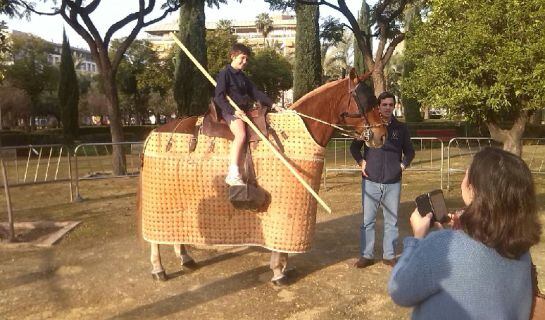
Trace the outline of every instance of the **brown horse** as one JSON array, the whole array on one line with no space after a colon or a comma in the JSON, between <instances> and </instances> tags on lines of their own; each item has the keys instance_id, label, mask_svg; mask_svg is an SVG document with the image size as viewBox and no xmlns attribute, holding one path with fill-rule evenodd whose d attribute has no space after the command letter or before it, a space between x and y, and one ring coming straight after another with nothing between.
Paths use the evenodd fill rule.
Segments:
<instances>
[{"instance_id":1,"label":"brown horse","mask_svg":"<svg viewBox=\"0 0 545 320\"><path fill-rule=\"evenodd\" d=\"M169 130L157 129L147 138L144 149L138 207L144 239L151 243L152 276L157 279L166 280L166 274L161 264L159 244L174 244L176 254L180 259L183 266L196 265L186 250L185 244L260 246L272 250L270 267L273 271L273 284L285 284L288 253L308 252L314 232L317 203L263 143L258 143L257 147L251 152L258 184L270 194L270 200L265 209L257 212L236 209L228 202L228 188L223 181L228 162L229 140L198 135L196 147L188 148L191 144L195 146L194 136L176 132L176 126ZM352 126L355 137L365 139L370 147L379 147L383 145L387 133L386 128L376 107L376 100L371 89L363 83L364 77L357 77L352 70L349 77L328 83L309 93L293 104L290 111L268 114L268 120L275 137L270 139L313 189L318 191L324 162L325 148L335 129L329 124L340 124Z\"/></svg>"}]
</instances>

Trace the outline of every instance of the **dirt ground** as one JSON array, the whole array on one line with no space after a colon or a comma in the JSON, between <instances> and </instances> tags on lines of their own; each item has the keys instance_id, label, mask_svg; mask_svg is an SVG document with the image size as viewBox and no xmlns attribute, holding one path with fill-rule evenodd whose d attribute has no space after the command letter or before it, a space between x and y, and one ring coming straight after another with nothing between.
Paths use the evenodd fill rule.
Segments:
<instances>
[{"instance_id":1,"label":"dirt ground","mask_svg":"<svg viewBox=\"0 0 545 320\"><path fill-rule=\"evenodd\" d=\"M191 253L201 267L196 270L181 269L171 247L162 246L163 262L170 279L165 282L155 282L150 275L149 247L137 238L134 218L136 182L134 178L89 181L81 182L81 194L85 200L80 203L69 203L68 184L53 184L12 188L12 195L16 221L52 220L56 221L79 220L83 222L51 248L25 247L0 244L0 319L154 319L338 319L400 319L409 317L411 310L396 306L387 295L386 286L391 269L381 264L364 269L354 269L352 264L359 251L358 232L361 219L359 176L345 175L328 179L328 190L321 190L320 194L333 209L333 215L319 210L313 250L305 254L290 255L290 264L295 268L291 273L291 285L279 289L270 283L269 254L265 249L251 247L191 247ZM408 216L414 208L413 199L418 194L438 187L439 183L435 175L417 172L408 172L403 180L402 203L399 214L400 239L409 234ZM545 284L545 241L531 250L541 273L540 282ZM545 178L536 177L541 215L545 213ZM451 209L461 206L460 194L457 188L447 194L447 203ZM2 193L0 200L0 221L6 221L5 198ZM382 223L380 217L377 226L377 238L382 239ZM381 251L381 241L377 241L378 257Z\"/></svg>"}]
</instances>

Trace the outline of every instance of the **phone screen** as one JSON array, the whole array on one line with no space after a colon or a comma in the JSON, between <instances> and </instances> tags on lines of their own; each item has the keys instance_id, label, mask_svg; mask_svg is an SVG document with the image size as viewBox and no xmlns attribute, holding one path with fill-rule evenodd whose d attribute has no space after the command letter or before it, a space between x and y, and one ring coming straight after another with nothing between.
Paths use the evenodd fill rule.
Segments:
<instances>
[{"instance_id":1,"label":"phone screen","mask_svg":"<svg viewBox=\"0 0 545 320\"><path fill-rule=\"evenodd\" d=\"M430 200L432 204L434 212L434 217L436 221L442 222L446 219L448 212L442 191L438 190L430 192Z\"/></svg>"}]
</instances>

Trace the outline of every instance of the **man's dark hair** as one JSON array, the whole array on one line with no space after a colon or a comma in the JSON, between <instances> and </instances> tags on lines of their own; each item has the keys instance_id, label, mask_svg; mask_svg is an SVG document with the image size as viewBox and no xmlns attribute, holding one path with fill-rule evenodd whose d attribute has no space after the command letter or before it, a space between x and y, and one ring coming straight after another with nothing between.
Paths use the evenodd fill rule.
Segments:
<instances>
[{"instance_id":1,"label":"man's dark hair","mask_svg":"<svg viewBox=\"0 0 545 320\"><path fill-rule=\"evenodd\" d=\"M229 53L232 58L242 53L248 56L251 54L251 49L241 43L234 43L231 48L230 53Z\"/></svg>"},{"instance_id":2,"label":"man's dark hair","mask_svg":"<svg viewBox=\"0 0 545 320\"><path fill-rule=\"evenodd\" d=\"M378 99L379 105L382 101L383 100L388 98L392 98L394 102L395 105L396 101L395 95L387 91L385 91L380 94L377 99Z\"/></svg>"},{"instance_id":3,"label":"man's dark hair","mask_svg":"<svg viewBox=\"0 0 545 320\"><path fill-rule=\"evenodd\" d=\"M520 157L500 149L488 147L477 153L474 157L468 173L468 180L473 192L473 199L460 218L463 230L471 237L494 249L501 255L507 258L516 259L528 251L531 246L539 242L541 232L541 228L537 213L535 190L532 175L527 165Z\"/></svg>"}]
</instances>

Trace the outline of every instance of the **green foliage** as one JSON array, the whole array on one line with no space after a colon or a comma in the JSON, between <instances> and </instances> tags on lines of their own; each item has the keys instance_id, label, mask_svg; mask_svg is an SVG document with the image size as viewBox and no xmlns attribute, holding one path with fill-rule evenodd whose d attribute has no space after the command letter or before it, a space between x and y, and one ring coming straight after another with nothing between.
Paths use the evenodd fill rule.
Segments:
<instances>
[{"instance_id":1,"label":"green foliage","mask_svg":"<svg viewBox=\"0 0 545 320\"><path fill-rule=\"evenodd\" d=\"M237 36L230 33L223 29L216 29L218 30L208 31L206 35L207 56L208 64L208 71L214 79L221 69L231 62L229 55L230 48L237 40Z\"/></svg>"},{"instance_id":2,"label":"green foliage","mask_svg":"<svg viewBox=\"0 0 545 320\"><path fill-rule=\"evenodd\" d=\"M72 142L74 138L78 136L78 119L79 89L78 80L74 66L70 45L65 32L63 32L63 39L61 56L58 92L58 100L61 113L61 119L65 138L68 143Z\"/></svg>"},{"instance_id":3,"label":"green foliage","mask_svg":"<svg viewBox=\"0 0 545 320\"><path fill-rule=\"evenodd\" d=\"M212 86L202 73L181 50L177 57L175 75L174 96L178 106L178 115L199 115L204 114L208 106L208 101L211 95L212 90ZM205 22L204 3L200 0L186 0L180 9L179 28L179 36L181 41L199 62L203 66L207 67L207 53L205 35Z\"/></svg>"},{"instance_id":4,"label":"green foliage","mask_svg":"<svg viewBox=\"0 0 545 320\"><path fill-rule=\"evenodd\" d=\"M40 97L44 90L53 90L57 87L58 75L58 70L47 61L47 54L53 51L52 45L39 38L26 34L18 33L12 34L11 41L12 39L11 59L14 63L6 68L6 80L14 87L21 89L27 93L31 101L31 108L30 113L33 115L39 112L38 108L40 101Z\"/></svg>"},{"instance_id":5,"label":"green foliage","mask_svg":"<svg viewBox=\"0 0 545 320\"><path fill-rule=\"evenodd\" d=\"M140 117L147 115L149 110L154 108L149 103L150 95L156 93L162 96L166 95L172 85L174 68L172 60L173 52L163 59L160 59L154 50L152 44L146 40L135 40L127 50L122 61L119 66L117 74L117 81L120 92L121 105L123 110L128 113L136 114ZM112 52L115 52L123 40L113 40L111 48Z\"/></svg>"},{"instance_id":6,"label":"green foliage","mask_svg":"<svg viewBox=\"0 0 545 320\"><path fill-rule=\"evenodd\" d=\"M369 5L364 1L362 1L362 5L359 13L358 20L358 24L361 30L367 34L371 34L370 9ZM363 73L368 70L367 69L364 62L363 54L359 48L356 40L354 37L354 67L359 75ZM373 38L369 37L369 41L371 42Z\"/></svg>"},{"instance_id":7,"label":"green foliage","mask_svg":"<svg viewBox=\"0 0 545 320\"><path fill-rule=\"evenodd\" d=\"M220 19L217 23L216 26L216 30L219 31L223 31L229 34L232 34L233 32L233 28L232 26L233 24L231 20L224 19Z\"/></svg>"},{"instance_id":8,"label":"green foliage","mask_svg":"<svg viewBox=\"0 0 545 320\"><path fill-rule=\"evenodd\" d=\"M274 101L278 99L282 90L287 90L292 87L293 79L291 66L287 60L275 50L272 48L268 48L259 51L251 57L247 68L247 72L250 78L259 89L263 91Z\"/></svg>"},{"instance_id":9,"label":"green foliage","mask_svg":"<svg viewBox=\"0 0 545 320\"><path fill-rule=\"evenodd\" d=\"M322 57L323 63L324 76L329 79L337 79L346 76L347 72L350 68L348 60L352 49L353 37L353 33L346 32L344 36L340 42L336 43L336 45L328 50Z\"/></svg>"},{"instance_id":10,"label":"green foliage","mask_svg":"<svg viewBox=\"0 0 545 320\"><path fill-rule=\"evenodd\" d=\"M406 54L408 59L415 64L415 69L405 80L402 91L431 107L447 107L452 115L461 116L468 120L492 122L517 118L521 110L529 110L543 107L545 92L545 7L542 0L501 0L479 1L451 0L429 0L431 10L426 21L415 25L408 42Z\"/></svg>"},{"instance_id":11,"label":"green foliage","mask_svg":"<svg viewBox=\"0 0 545 320\"><path fill-rule=\"evenodd\" d=\"M255 23L257 31L261 33L263 35L264 41L264 46L266 43L266 39L268 35L273 29L273 21L269 15L268 13L261 13L256 16L256 18Z\"/></svg>"},{"instance_id":12,"label":"green foliage","mask_svg":"<svg viewBox=\"0 0 545 320\"><path fill-rule=\"evenodd\" d=\"M293 100L296 101L305 94L311 91L321 85L322 81L321 77L322 73L318 19L319 21L319 11L318 6L296 4L296 11L297 24L296 29L296 45L295 54L294 77Z\"/></svg>"},{"instance_id":13,"label":"green foliage","mask_svg":"<svg viewBox=\"0 0 545 320\"><path fill-rule=\"evenodd\" d=\"M329 48L333 47L343 41L343 26L338 19L328 16L322 20L320 27L320 38L322 43L321 50L321 56L323 60Z\"/></svg>"}]
</instances>

